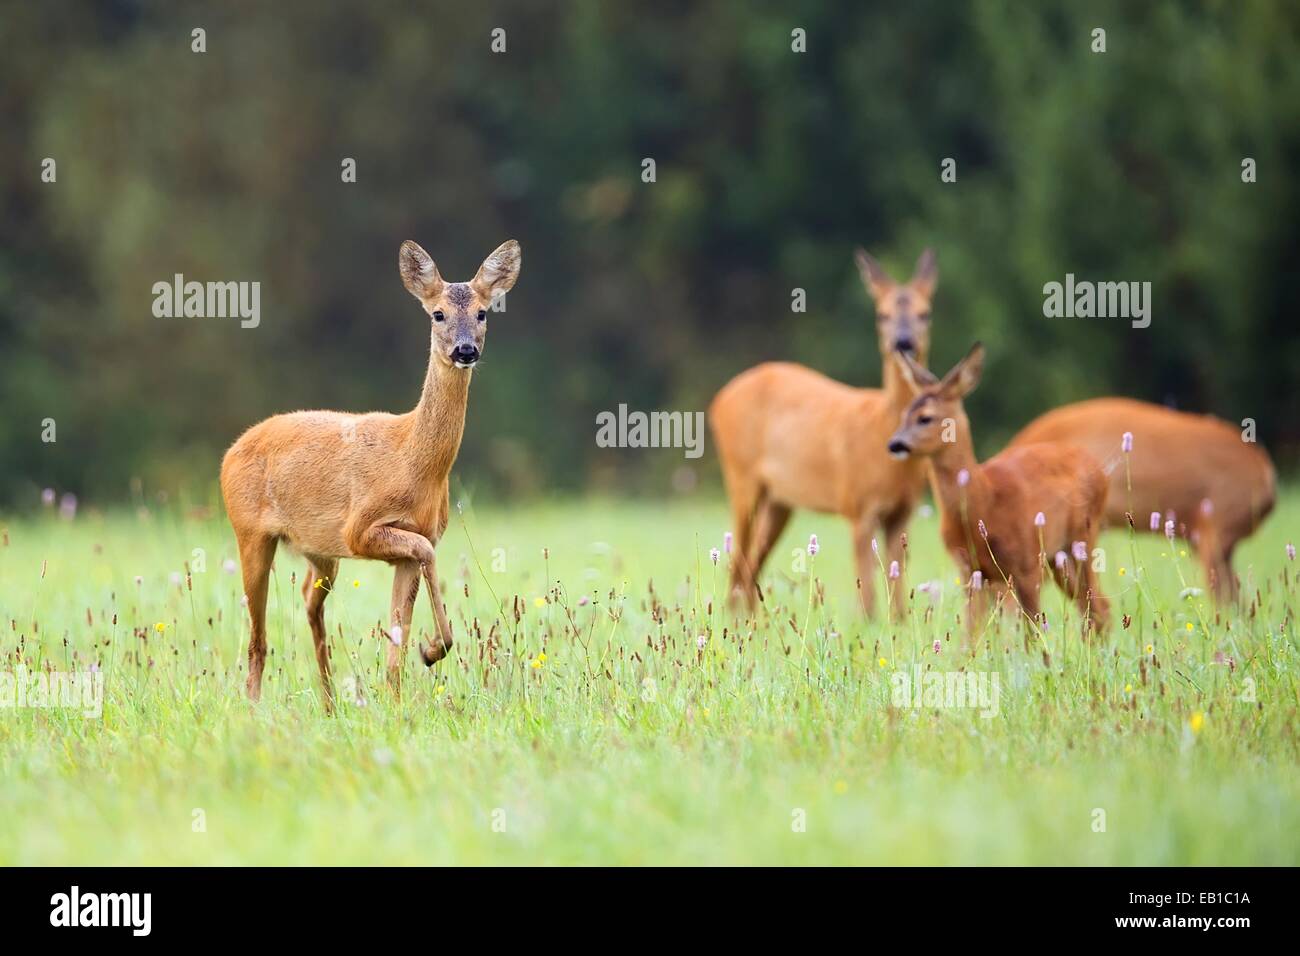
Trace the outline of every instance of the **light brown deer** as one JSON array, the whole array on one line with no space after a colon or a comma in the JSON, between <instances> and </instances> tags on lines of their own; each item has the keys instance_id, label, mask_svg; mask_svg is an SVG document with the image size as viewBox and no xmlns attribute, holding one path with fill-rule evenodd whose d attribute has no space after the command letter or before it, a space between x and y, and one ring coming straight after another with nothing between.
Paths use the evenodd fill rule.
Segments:
<instances>
[{"instance_id":1,"label":"light brown deer","mask_svg":"<svg viewBox=\"0 0 1300 956\"><path fill-rule=\"evenodd\" d=\"M903 354L895 358L915 395L888 445L889 453L904 459L929 458L932 490L940 511L942 540L967 580L980 573L969 589L968 626L973 630L985 601L981 580L999 591L1011 587L1026 616L1037 619L1040 609L1040 591L1045 567L1050 570L1059 588L1071 595L1096 630L1106 629L1110 608L1089 562L1104 512L1108 482L1099 464L1088 451L1067 443L1028 444L1007 449L980 465L976 459L963 400L976 386L983 372L984 348L979 343L941 380Z\"/></svg>"},{"instance_id":2,"label":"light brown deer","mask_svg":"<svg viewBox=\"0 0 1300 956\"><path fill-rule=\"evenodd\" d=\"M418 406L407 414L306 411L274 416L248 429L226 453L221 470L222 493L238 543L251 630L247 694L258 701L267 649L265 626L268 578L278 543L284 542L309 560L304 592L326 706L332 707L333 696L323 608L343 557L385 561L395 566L389 623L392 641L387 650L387 676L394 689L400 688L400 667L422 575L427 584L438 636L420 649L426 666L438 662L452 646L452 631L439 595L434 549L448 522L448 478L462 439L471 374L483 351L489 308L515 284L520 269L521 249L512 239L493 251L469 283L445 283L428 253L412 240L401 244L398 267L405 286L430 317L431 343L428 368Z\"/></svg>"},{"instance_id":3,"label":"light brown deer","mask_svg":"<svg viewBox=\"0 0 1300 956\"><path fill-rule=\"evenodd\" d=\"M1110 490L1104 524L1122 527L1131 512L1135 529L1164 532L1165 523L1172 520L1175 533L1192 541L1205 570L1207 582L1219 600L1234 600L1239 587L1230 562L1237 543L1254 532L1273 508L1276 498L1276 474L1268 454L1257 444L1243 440L1243 432L1214 416L1189 414L1125 398L1101 398L1060 407L1034 420L1012 440L1012 445L1064 439L1089 449L1109 472ZM1124 434L1131 435L1131 452L1123 452Z\"/></svg>"},{"instance_id":4,"label":"light brown deer","mask_svg":"<svg viewBox=\"0 0 1300 956\"><path fill-rule=\"evenodd\" d=\"M931 303L938 277L934 252L923 251L910 282L897 285L875 260L860 249L854 254L862 279L875 304L878 341L883 367L884 389L856 388L837 382L801 365L781 362L764 363L740 374L717 394L708 412L733 513L736 551L732 558L731 599L743 598L752 611L759 596L757 576L795 507L842 515L852 523L862 603L868 616L874 611L874 579L881 571L871 545L879 528L883 533L884 561L903 563L903 530L924 488L926 470L921 462L890 460L883 449L912 395L891 356L902 351L924 364L929 352ZM894 609L900 614L905 600L902 577L894 583Z\"/></svg>"}]
</instances>

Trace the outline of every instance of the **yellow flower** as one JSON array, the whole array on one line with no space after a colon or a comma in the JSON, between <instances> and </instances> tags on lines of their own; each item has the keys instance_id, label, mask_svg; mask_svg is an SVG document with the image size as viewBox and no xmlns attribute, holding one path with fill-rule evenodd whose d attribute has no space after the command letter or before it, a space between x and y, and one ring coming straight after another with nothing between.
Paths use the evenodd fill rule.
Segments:
<instances>
[{"instance_id":1,"label":"yellow flower","mask_svg":"<svg viewBox=\"0 0 1300 956\"><path fill-rule=\"evenodd\" d=\"M835 782L833 789L836 794L844 794L848 788L847 784L842 780L840 780Z\"/></svg>"},{"instance_id":2,"label":"yellow flower","mask_svg":"<svg viewBox=\"0 0 1300 956\"><path fill-rule=\"evenodd\" d=\"M1187 556L1187 552L1184 548L1179 551L1179 555L1182 557L1186 557Z\"/></svg>"},{"instance_id":3,"label":"yellow flower","mask_svg":"<svg viewBox=\"0 0 1300 956\"><path fill-rule=\"evenodd\" d=\"M163 622L158 622L155 626L156 631L160 633L165 632L167 625Z\"/></svg>"},{"instance_id":4,"label":"yellow flower","mask_svg":"<svg viewBox=\"0 0 1300 956\"><path fill-rule=\"evenodd\" d=\"M705 717L709 716L709 709L706 707L702 707L701 710L702 715Z\"/></svg>"},{"instance_id":5,"label":"yellow flower","mask_svg":"<svg viewBox=\"0 0 1300 956\"><path fill-rule=\"evenodd\" d=\"M1119 576L1125 576L1127 572L1126 573L1126 568L1121 566L1118 571Z\"/></svg>"},{"instance_id":6,"label":"yellow flower","mask_svg":"<svg viewBox=\"0 0 1300 956\"><path fill-rule=\"evenodd\" d=\"M435 687L435 695L441 695L445 690L445 684L440 684Z\"/></svg>"},{"instance_id":7,"label":"yellow flower","mask_svg":"<svg viewBox=\"0 0 1300 956\"><path fill-rule=\"evenodd\" d=\"M353 583L352 581L352 586L355 588L359 588L360 584L360 583L359 579L354 579Z\"/></svg>"},{"instance_id":8,"label":"yellow flower","mask_svg":"<svg viewBox=\"0 0 1300 956\"><path fill-rule=\"evenodd\" d=\"M1189 726L1194 734L1199 734L1203 726L1204 720L1204 714L1200 711L1196 711L1191 716L1189 722Z\"/></svg>"},{"instance_id":9,"label":"yellow flower","mask_svg":"<svg viewBox=\"0 0 1300 956\"><path fill-rule=\"evenodd\" d=\"M1133 687L1131 683L1127 683L1124 689L1125 693L1132 693Z\"/></svg>"},{"instance_id":10,"label":"yellow flower","mask_svg":"<svg viewBox=\"0 0 1300 956\"><path fill-rule=\"evenodd\" d=\"M1145 650L1145 652L1149 655L1154 652L1154 648L1152 644L1147 644Z\"/></svg>"},{"instance_id":11,"label":"yellow flower","mask_svg":"<svg viewBox=\"0 0 1300 956\"><path fill-rule=\"evenodd\" d=\"M537 597L534 601L535 606L539 608L545 607L547 603L545 597Z\"/></svg>"},{"instance_id":12,"label":"yellow flower","mask_svg":"<svg viewBox=\"0 0 1300 956\"><path fill-rule=\"evenodd\" d=\"M1190 632L1194 630L1194 626L1191 622L1187 622L1185 626L1186 630Z\"/></svg>"},{"instance_id":13,"label":"yellow flower","mask_svg":"<svg viewBox=\"0 0 1300 956\"><path fill-rule=\"evenodd\" d=\"M543 665L539 659L535 659L530 662L530 666L534 669L538 669Z\"/></svg>"},{"instance_id":14,"label":"yellow flower","mask_svg":"<svg viewBox=\"0 0 1300 956\"><path fill-rule=\"evenodd\" d=\"M324 587L328 580L327 578L317 578L313 584L313 588L320 589Z\"/></svg>"},{"instance_id":15,"label":"yellow flower","mask_svg":"<svg viewBox=\"0 0 1300 956\"><path fill-rule=\"evenodd\" d=\"M543 663L547 660L547 656L544 651L538 654L538 660Z\"/></svg>"},{"instance_id":16,"label":"yellow flower","mask_svg":"<svg viewBox=\"0 0 1300 956\"><path fill-rule=\"evenodd\" d=\"M878 665L882 668L886 667L888 662L883 656L878 659Z\"/></svg>"}]
</instances>

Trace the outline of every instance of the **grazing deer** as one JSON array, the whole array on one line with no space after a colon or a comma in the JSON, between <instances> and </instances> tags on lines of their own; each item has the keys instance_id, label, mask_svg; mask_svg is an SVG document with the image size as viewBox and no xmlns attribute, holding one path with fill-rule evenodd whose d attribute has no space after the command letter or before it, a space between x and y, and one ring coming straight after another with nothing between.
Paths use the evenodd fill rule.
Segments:
<instances>
[{"instance_id":1,"label":"grazing deer","mask_svg":"<svg viewBox=\"0 0 1300 956\"><path fill-rule=\"evenodd\" d=\"M739 374L716 395L708 412L733 513L737 552L733 557L730 586L732 601L742 597L752 611L758 592L757 575L795 507L842 515L851 522L863 608L869 616L874 611L873 582L879 571L871 543L879 527L884 533L885 560L903 562L903 531L925 485L925 470L921 462L890 460L883 449L911 395L891 355L902 352L924 363L929 351L931 302L938 279L934 252L923 251L910 282L897 285L874 259L860 249L854 254L863 281L874 302L884 382L884 389L856 388L837 382L801 365L779 362L765 363ZM904 608L902 577L895 584L893 603L896 614Z\"/></svg>"},{"instance_id":2,"label":"grazing deer","mask_svg":"<svg viewBox=\"0 0 1300 956\"><path fill-rule=\"evenodd\" d=\"M1166 521L1173 521L1174 532L1192 542L1204 567L1207 581L1219 600L1235 600L1238 584L1231 565L1232 552L1240 540L1252 534L1272 509L1276 498L1276 476L1271 460L1262 448L1244 440L1241 431L1213 416L1194 415L1124 398L1103 398L1060 407L1034 420L1012 440L1012 445L1046 441L1069 441L1089 449L1110 473L1110 491L1104 524L1122 527L1131 513L1135 529L1163 532ZM1124 433L1131 434L1131 450L1124 461ZM1147 516L1159 513L1159 519L1150 522Z\"/></svg>"},{"instance_id":3,"label":"grazing deer","mask_svg":"<svg viewBox=\"0 0 1300 956\"><path fill-rule=\"evenodd\" d=\"M303 589L327 708L333 700L323 608L342 558L368 558L395 565L389 624L393 642L387 649L388 680L398 690L401 662L422 575L428 588L438 636L420 651L427 666L438 662L450 648L453 636L439 594L434 549L448 522L448 478L462 439L470 379L483 348L489 307L515 284L520 268L520 247L512 239L493 251L470 282L445 283L428 253L412 240L401 244L398 267L405 286L431 317L431 352L419 405L407 414L306 411L274 416L248 429L226 453L221 470L222 493L238 543L251 629L247 694L258 701L266 653L265 614L269 573L278 542L283 541L309 560Z\"/></svg>"},{"instance_id":4,"label":"grazing deer","mask_svg":"<svg viewBox=\"0 0 1300 956\"><path fill-rule=\"evenodd\" d=\"M1096 629L1105 630L1110 610L1089 561L1105 508L1108 480L1094 457L1082 448L1064 443L1027 444L1006 449L981 465L976 460L963 400L977 385L982 373L984 350L979 343L941 380L903 354L895 358L914 395L887 447L890 454L904 459L929 458L932 489L940 511L942 540L967 579L980 572L969 588L968 626L972 632L983 601L982 579L999 590L1009 584L1028 617L1038 618L1043 570L1048 567L1062 592L1073 595L1080 609ZM1076 578L1071 589L1071 569Z\"/></svg>"}]
</instances>

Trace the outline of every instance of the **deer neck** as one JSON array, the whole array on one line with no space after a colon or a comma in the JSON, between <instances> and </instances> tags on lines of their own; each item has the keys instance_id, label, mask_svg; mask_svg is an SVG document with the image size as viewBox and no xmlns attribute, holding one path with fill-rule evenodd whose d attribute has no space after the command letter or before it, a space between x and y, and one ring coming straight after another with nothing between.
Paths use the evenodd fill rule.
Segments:
<instances>
[{"instance_id":1,"label":"deer neck","mask_svg":"<svg viewBox=\"0 0 1300 956\"><path fill-rule=\"evenodd\" d=\"M931 458L933 489L942 511L951 514L962 514L963 503L967 511L982 513L981 505L987 493L986 482L975 456L968 420L964 413L959 413L955 423L956 430L955 441L944 444ZM967 473L967 482L963 487L960 477L963 471Z\"/></svg>"},{"instance_id":2,"label":"deer neck","mask_svg":"<svg viewBox=\"0 0 1300 956\"><path fill-rule=\"evenodd\" d=\"M420 471L445 477L457 455L463 434L472 370L451 367L431 354L419 404L411 414L407 445L411 463Z\"/></svg>"},{"instance_id":3,"label":"deer neck","mask_svg":"<svg viewBox=\"0 0 1300 956\"><path fill-rule=\"evenodd\" d=\"M882 352L883 374L883 391L890 407L902 412L916 396L905 377L891 351ZM918 353L917 361L924 366L928 358L922 353Z\"/></svg>"}]
</instances>

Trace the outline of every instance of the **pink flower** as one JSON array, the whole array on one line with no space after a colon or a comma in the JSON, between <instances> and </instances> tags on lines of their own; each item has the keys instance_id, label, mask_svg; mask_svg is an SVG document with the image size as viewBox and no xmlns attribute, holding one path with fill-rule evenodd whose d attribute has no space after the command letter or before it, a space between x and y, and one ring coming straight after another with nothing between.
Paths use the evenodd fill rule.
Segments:
<instances>
[{"instance_id":1,"label":"pink flower","mask_svg":"<svg viewBox=\"0 0 1300 956\"><path fill-rule=\"evenodd\" d=\"M888 571L888 577L892 580L897 580L900 576L900 569L899 562L895 560L896 561L891 561Z\"/></svg>"},{"instance_id":2,"label":"pink flower","mask_svg":"<svg viewBox=\"0 0 1300 956\"><path fill-rule=\"evenodd\" d=\"M1072 547L1072 552L1075 559L1081 562L1086 561L1088 557L1088 550L1086 542L1080 541L1075 541Z\"/></svg>"},{"instance_id":3,"label":"pink flower","mask_svg":"<svg viewBox=\"0 0 1300 956\"><path fill-rule=\"evenodd\" d=\"M1150 529L1153 533L1160 530L1161 516L1159 512L1152 512L1150 518Z\"/></svg>"},{"instance_id":4,"label":"pink flower","mask_svg":"<svg viewBox=\"0 0 1300 956\"><path fill-rule=\"evenodd\" d=\"M720 552L717 548L713 548L710 552L710 557L713 564L716 565L718 562L720 556Z\"/></svg>"},{"instance_id":5,"label":"pink flower","mask_svg":"<svg viewBox=\"0 0 1300 956\"><path fill-rule=\"evenodd\" d=\"M578 607L587 606L590 602L590 598L586 595L582 595L578 600Z\"/></svg>"},{"instance_id":6,"label":"pink flower","mask_svg":"<svg viewBox=\"0 0 1300 956\"><path fill-rule=\"evenodd\" d=\"M970 581L970 586L972 590L981 590L983 586L983 576L981 571L975 570L972 574Z\"/></svg>"},{"instance_id":7,"label":"pink flower","mask_svg":"<svg viewBox=\"0 0 1300 956\"><path fill-rule=\"evenodd\" d=\"M984 521L979 518L977 525L980 536L987 540L988 534Z\"/></svg>"},{"instance_id":8,"label":"pink flower","mask_svg":"<svg viewBox=\"0 0 1300 956\"><path fill-rule=\"evenodd\" d=\"M1121 443L1122 451L1127 454L1131 452L1133 447L1133 434L1130 432L1124 432L1122 436Z\"/></svg>"},{"instance_id":9,"label":"pink flower","mask_svg":"<svg viewBox=\"0 0 1300 956\"><path fill-rule=\"evenodd\" d=\"M819 549L818 539L816 534L812 534L810 537L807 549L808 556L814 556L818 553Z\"/></svg>"},{"instance_id":10,"label":"pink flower","mask_svg":"<svg viewBox=\"0 0 1300 956\"><path fill-rule=\"evenodd\" d=\"M933 652L937 654L941 652L941 642L936 639L933 643Z\"/></svg>"},{"instance_id":11,"label":"pink flower","mask_svg":"<svg viewBox=\"0 0 1300 956\"><path fill-rule=\"evenodd\" d=\"M730 554L732 550L733 534L729 531L724 534L723 549L725 553Z\"/></svg>"},{"instance_id":12,"label":"pink flower","mask_svg":"<svg viewBox=\"0 0 1300 956\"><path fill-rule=\"evenodd\" d=\"M60 516L66 520L71 520L75 517L77 509L77 499L75 495L71 493L65 493L60 500Z\"/></svg>"},{"instance_id":13,"label":"pink flower","mask_svg":"<svg viewBox=\"0 0 1300 956\"><path fill-rule=\"evenodd\" d=\"M403 630L401 626L393 626L390 632L390 641L396 646L400 647L402 642Z\"/></svg>"},{"instance_id":14,"label":"pink flower","mask_svg":"<svg viewBox=\"0 0 1300 956\"><path fill-rule=\"evenodd\" d=\"M957 483L959 487L965 487L969 484L970 478L970 472L964 468L957 473Z\"/></svg>"},{"instance_id":15,"label":"pink flower","mask_svg":"<svg viewBox=\"0 0 1300 956\"><path fill-rule=\"evenodd\" d=\"M56 492L51 488L47 488L42 491L41 499L44 506L48 507L54 505L56 498Z\"/></svg>"},{"instance_id":16,"label":"pink flower","mask_svg":"<svg viewBox=\"0 0 1300 956\"><path fill-rule=\"evenodd\" d=\"M1170 519L1165 521L1164 532L1167 539L1172 542L1175 537L1175 527L1173 519Z\"/></svg>"},{"instance_id":17,"label":"pink flower","mask_svg":"<svg viewBox=\"0 0 1300 956\"><path fill-rule=\"evenodd\" d=\"M1040 511L1034 516L1034 525L1039 528L1045 527L1046 521L1045 514Z\"/></svg>"},{"instance_id":18,"label":"pink flower","mask_svg":"<svg viewBox=\"0 0 1300 956\"><path fill-rule=\"evenodd\" d=\"M701 634L696 637L697 648L701 650L706 646L708 640L706 635Z\"/></svg>"},{"instance_id":19,"label":"pink flower","mask_svg":"<svg viewBox=\"0 0 1300 956\"><path fill-rule=\"evenodd\" d=\"M871 547L873 554L879 555L879 548L877 539L873 537L871 540Z\"/></svg>"},{"instance_id":20,"label":"pink flower","mask_svg":"<svg viewBox=\"0 0 1300 956\"><path fill-rule=\"evenodd\" d=\"M1055 555L1054 560L1056 568L1063 570L1065 567L1067 560L1067 554L1063 551L1058 551Z\"/></svg>"},{"instance_id":21,"label":"pink flower","mask_svg":"<svg viewBox=\"0 0 1300 956\"><path fill-rule=\"evenodd\" d=\"M1296 546L1292 543L1287 543L1285 547L1286 553L1289 560L1294 561L1296 556Z\"/></svg>"}]
</instances>

